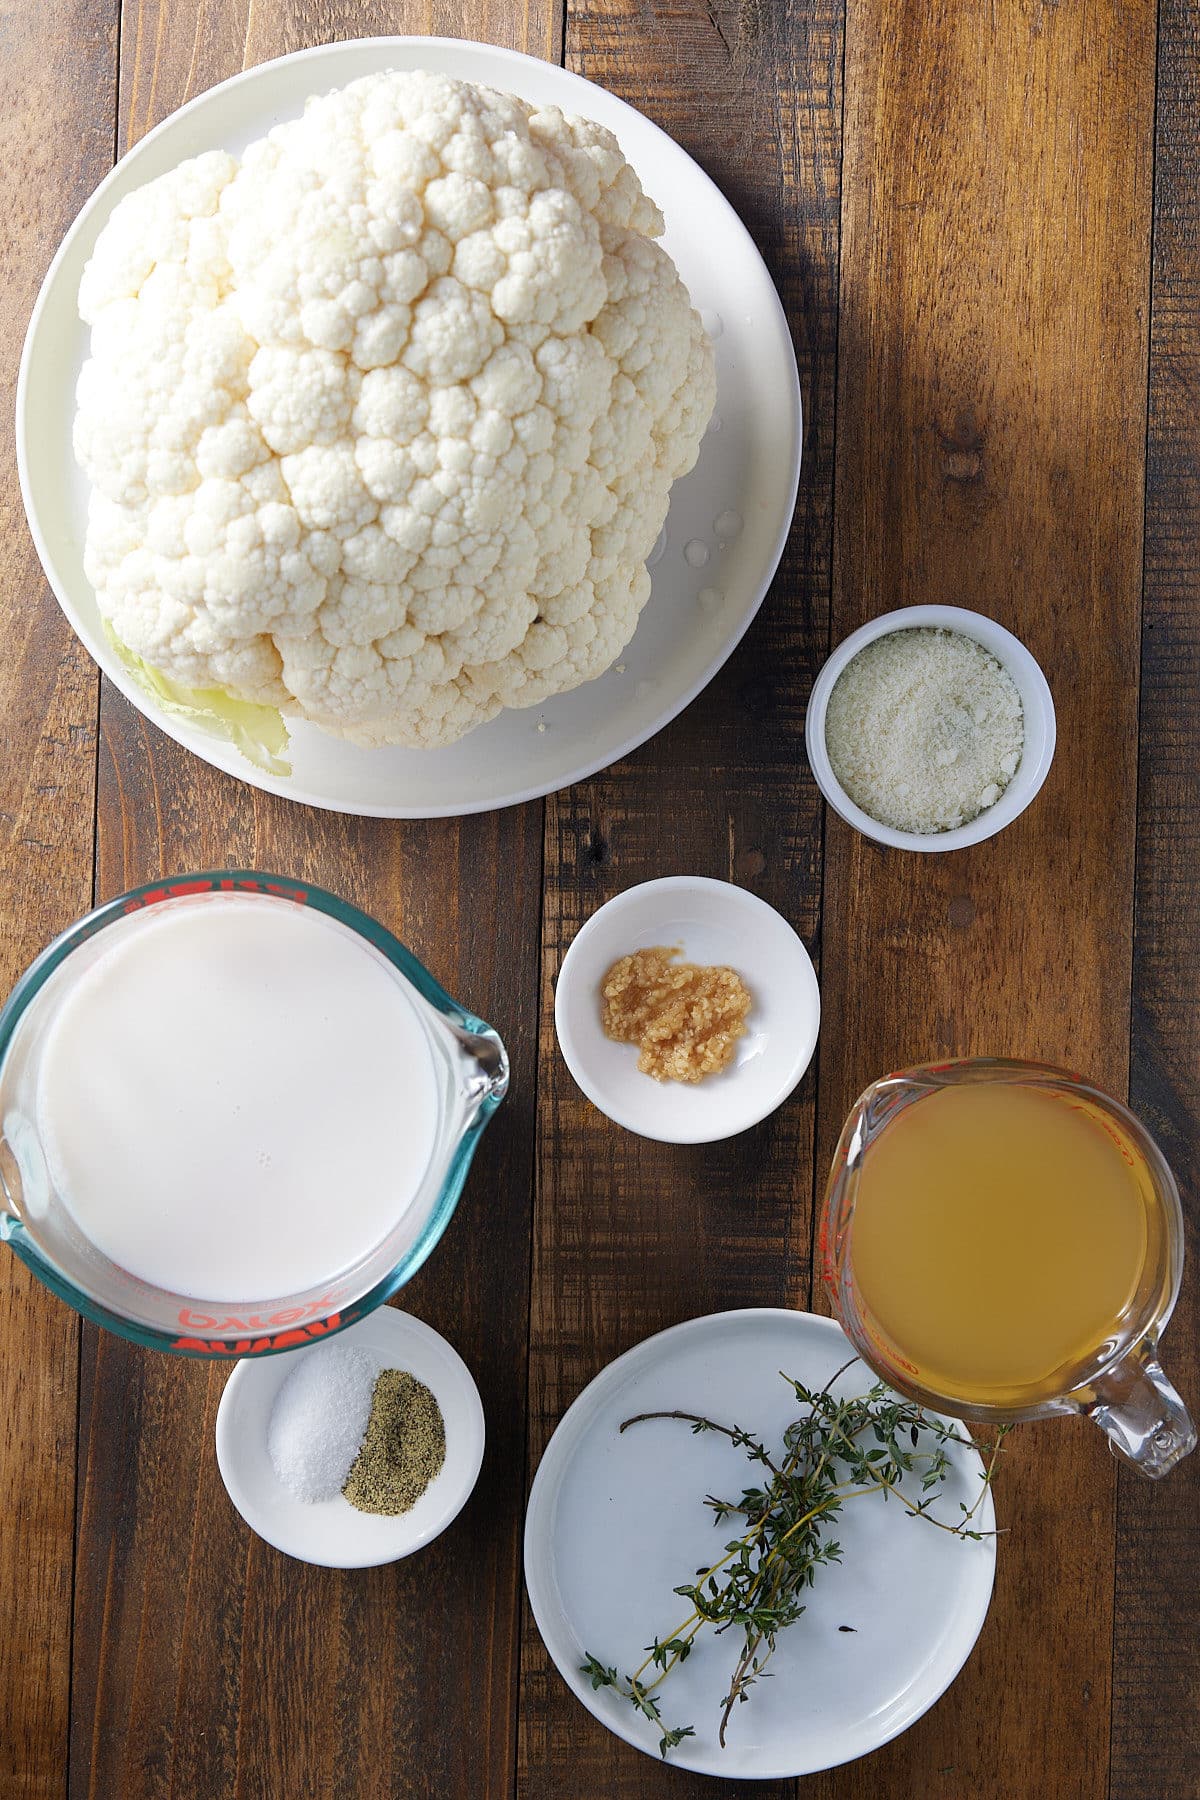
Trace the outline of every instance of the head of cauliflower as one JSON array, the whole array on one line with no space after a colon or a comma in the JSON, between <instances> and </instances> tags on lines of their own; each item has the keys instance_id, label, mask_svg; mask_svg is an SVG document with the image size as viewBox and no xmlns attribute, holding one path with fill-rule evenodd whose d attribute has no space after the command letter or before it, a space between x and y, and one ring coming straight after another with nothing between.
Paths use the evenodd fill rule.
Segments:
<instances>
[{"instance_id":1,"label":"head of cauliflower","mask_svg":"<svg viewBox=\"0 0 1200 1800\"><path fill-rule=\"evenodd\" d=\"M80 283L79 308L93 335L78 387L74 450L92 485L84 566L109 629L131 653L172 682L274 707L360 745L445 746L510 706L536 705L605 671L629 641L651 586L644 562L665 520L671 483L693 466L716 397L712 349L671 260L655 242L663 221L607 130L489 89L425 73L387 72L318 98L243 154L205 153L124 198L104 228Z\"/></svg>"}]
</instances>

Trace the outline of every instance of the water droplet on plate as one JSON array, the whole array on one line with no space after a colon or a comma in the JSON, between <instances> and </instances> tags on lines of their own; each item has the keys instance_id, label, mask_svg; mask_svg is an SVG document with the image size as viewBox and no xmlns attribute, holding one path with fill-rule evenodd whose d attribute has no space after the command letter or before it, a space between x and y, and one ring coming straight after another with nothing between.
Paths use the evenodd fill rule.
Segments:
<instances>
[{"instance_id":1,"label":"water droplet on plate","mask_svg":"<svg viewBox=\"0 0 1200 1800\"><path fill-rule=\"evenodd\" d=\"M664 526L646 559L646 566L648 570L653 569L660 560L665 551L667 541L666 530Z\"/></svg>"},{"instance_id":2,"label":"water droplet on plate","mask_svg":"<svg viewBox=\"0 0 1200 1800\"><path fill-rule=\"evenodd\" d=\"M697 596L699 605L706 614L713 615L719 610L723 603L725 596L721 590L711 587L703 587Z\"/></svg>"},{"instance_id":3,"label":"water droplet on plate","mask_svg":"<svg viewBox=\"0 0 1200 1800\"><path fill-rule=\"evenodd\" d=\"M724 328L723 321L719 313L703 307L700 311L700 317L703 328L711 339L717 339L722 335Z\"/></svg>"},{"instance_id":4,"label":"water droplet on plate","mask_svg":"<svg viewBox=\"0 0 1200 1800\"><path fill-rule=\"evenodd\" d=\"M640 699L648 696L654 692L657 684L650 680L641 680L636 684L635 691L635 697Z\"/></svg>"},{"instance_id":5,"label":"water droplet on plate","mask_svg":"<svg viewBox=\"0 0 1200 1800\"><path fill-rule=\"evenodd\" d=\"M705 566L711 557L708 547L701 540L693 539L687 543L683 553L686 561L692 568L700 568Z\"/></svg>"},{"instance_id":6,"label":"water droplet on plate","mask_svg":"<svg viewBox=\"0 0 1200 1800\"><path fill-rule=\"evenodd\" d=\"M722 420L719 414L714 413L711 418L705 435L717 434L722 428Z\"/></svg>"},{"instance_id":7,"label":"water droplet on plate","mask_svg":"<svg viewBox=\"0 0 1200 1800\"><path fill-rule=\"evenodd\" d=\"M736 510L726 509L719 514L714 522L713 529L719 540L726 542L736 537L741 531L744 523L742 517Z\"/></svg>"}]
</instances>

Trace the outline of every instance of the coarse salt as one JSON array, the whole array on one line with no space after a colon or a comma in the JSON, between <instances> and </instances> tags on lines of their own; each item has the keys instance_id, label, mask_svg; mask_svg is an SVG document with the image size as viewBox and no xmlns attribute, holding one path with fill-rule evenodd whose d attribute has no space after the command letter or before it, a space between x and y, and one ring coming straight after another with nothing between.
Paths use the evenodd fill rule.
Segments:
<instances>
[{"instance_id":1,"label":"coarse salt","mask_svg":"<svg viewBox=\"0 0 1200 1800\"><path fill-rule=\"evenodd\" d=\"M379 1366L375 1358L362 1348L330 1342L314 1348L299 1359L278 1390L268 1423L267 1447L277 1477L299 1499L310 1504L330 1500L340 1493L366 1433Z\"/></svg>"},{"instance_id":2,"label":"coarse salt","mask_svg":"<svg viewBox=\"0 0 1200 1800\"><path fill-rule=\"evenodd\" d=\"M997 801L1018 768L1025 738L1021 696L1006 669L979 643L962 633L936 628L908 628L886 634L865 645L842 671L830 694L825 723L826 746L834 774L851 799L872 818L899 831L928 834L961 827Z\"/></svg>"}]
</instances>

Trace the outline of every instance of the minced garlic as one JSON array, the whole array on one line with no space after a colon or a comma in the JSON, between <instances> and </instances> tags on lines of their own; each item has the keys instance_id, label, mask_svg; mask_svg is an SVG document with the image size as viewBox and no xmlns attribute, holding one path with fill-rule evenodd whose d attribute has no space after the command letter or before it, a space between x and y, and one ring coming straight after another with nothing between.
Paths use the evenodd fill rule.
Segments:
<instances>
[{"instance_id":1,"label":"minced garlic","mask_svg":"<svg viewBox=\"0 0 1200 1800\"><path fill-rule=\"evenodd\" d=\"M680 950L658 946L642 949L614 961L601 982L603 1028L611 1039L640 1045L638 1069L656 1079L695 1083L728 1067L754 1001L738 973L728 966L707 966L675 961Z\"/></svg>"}]
</instances>

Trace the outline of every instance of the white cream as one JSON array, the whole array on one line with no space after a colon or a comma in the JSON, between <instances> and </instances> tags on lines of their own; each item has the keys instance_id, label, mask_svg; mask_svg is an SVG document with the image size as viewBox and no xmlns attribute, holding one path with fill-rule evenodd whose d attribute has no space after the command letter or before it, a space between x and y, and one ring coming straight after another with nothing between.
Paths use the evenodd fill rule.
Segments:
<instances>
[{"instance_id":1,"label":"white cream","mask_svg":"<svg viewBox=\"0 0 1200 1800\"><path fill-rule=\"evenodd\" d=\"M38 1079L37 1118L51 1179L84 1235L111 1260L148 1283L189 1296L220 1301L258 1301L299 1294L347 1269L382 1240L412 1202L433 1152L438 1114L436 1074L424 1028L397 972L362 939L314 909L283 900L224 895L167 903L136 914L105 931L101 957L63 997L47 1034Z\"/></svg>"}]
</instances>

